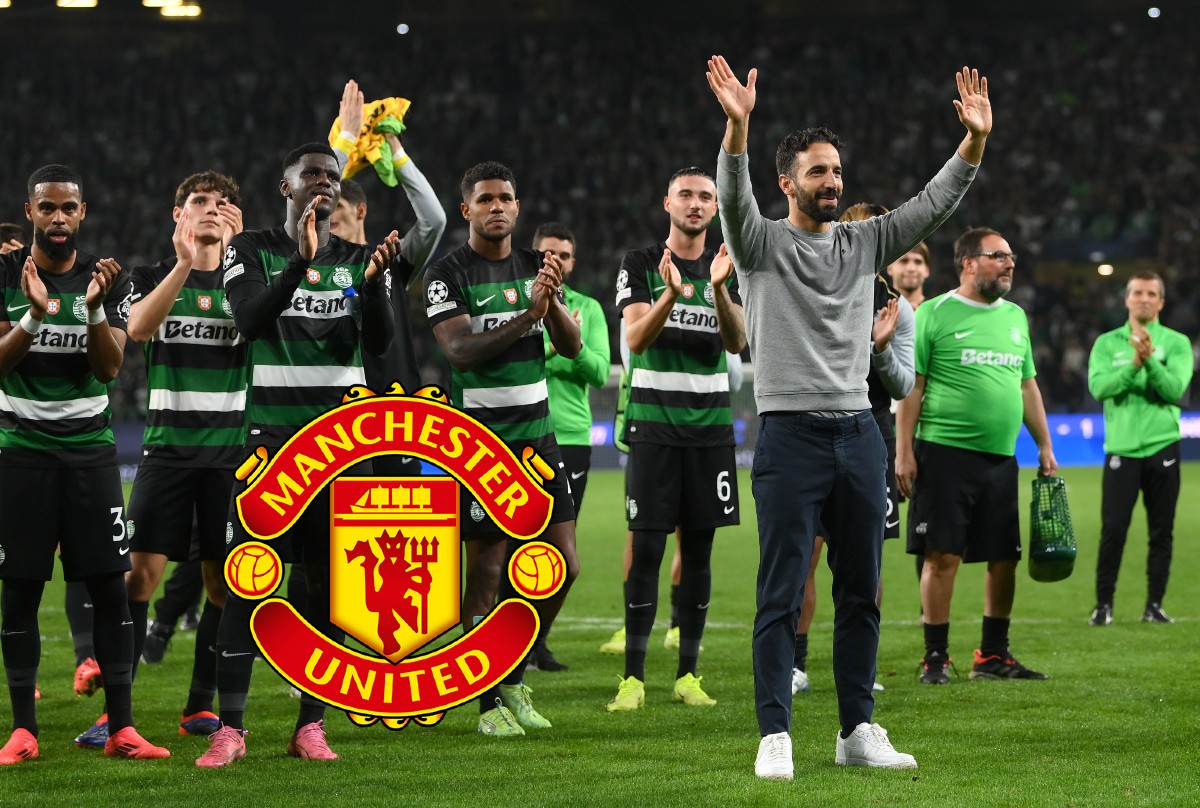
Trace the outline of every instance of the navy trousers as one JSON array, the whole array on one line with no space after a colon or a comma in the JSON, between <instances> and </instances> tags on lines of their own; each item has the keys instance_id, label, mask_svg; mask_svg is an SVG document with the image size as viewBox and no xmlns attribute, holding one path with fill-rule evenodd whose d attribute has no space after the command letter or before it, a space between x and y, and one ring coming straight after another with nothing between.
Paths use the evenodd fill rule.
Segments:
<instances>
[{"instance_id":1,"label":"navy trousers","mask_svg":"<svg viewBox=\"0 0 1200 808\"><path fill-rule=\"evenodd\" d=\"M753 645L756 710L762 735L790 731L792 697L790 684L797 626L815 537L824 528L834 601L833 671L842 729L849 732L861 722L871 723L874 705L873 690L879 634L879 610L876 602L887 500L885 476L887 460L884 442L870 410L843 418L824 418L805 413L778 413L762 415L752 468L752 487L758 519L760 552Z\"/></svg>"}]
</instances>

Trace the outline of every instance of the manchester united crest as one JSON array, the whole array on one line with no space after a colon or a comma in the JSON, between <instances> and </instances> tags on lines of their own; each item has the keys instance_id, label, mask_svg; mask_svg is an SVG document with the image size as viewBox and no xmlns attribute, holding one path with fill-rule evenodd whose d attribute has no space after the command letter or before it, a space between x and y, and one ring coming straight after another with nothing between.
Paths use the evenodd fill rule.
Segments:
<instances>
[{"instance_id":1,"label":"manchester united crest","mask_svg":"<svg viewBox=\"0 0 1200 808\"><path fill-rule=\"evenodd\" d=\"M331 582L331 616L334 624L394 663L460 623L460 559L458 533L458 498L456 481L449 477L385 478L343 477L332 482L332 516L330 554Z\"/></svg>"}]
</instances>

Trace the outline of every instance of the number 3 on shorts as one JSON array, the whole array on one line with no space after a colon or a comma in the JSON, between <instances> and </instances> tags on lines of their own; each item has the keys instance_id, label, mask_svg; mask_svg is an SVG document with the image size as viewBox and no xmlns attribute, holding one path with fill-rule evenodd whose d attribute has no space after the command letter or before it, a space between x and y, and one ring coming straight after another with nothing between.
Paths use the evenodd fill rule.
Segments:
<instances>
[{"instance_id":1,"label":"number 3 on shorts","mask_svg":"<svg viewBox=\"0 0 1200 808\"><path fill-rule=\"evenodd\" d=\"M113 540L115 543L123 542L126 536L126 527L123 518L123 506L119 506L110 509L114 519L113 525L115 529Z\"/></svg>"}]
</instances>

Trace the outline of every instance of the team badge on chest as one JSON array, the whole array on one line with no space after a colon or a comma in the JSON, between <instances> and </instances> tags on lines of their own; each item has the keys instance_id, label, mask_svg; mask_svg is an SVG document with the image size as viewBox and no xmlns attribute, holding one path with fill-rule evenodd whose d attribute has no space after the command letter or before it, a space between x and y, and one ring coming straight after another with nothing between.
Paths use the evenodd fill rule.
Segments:
<instances>
[{"instance_id":1,"label":"team badge on chest","mask_svg":"<svg viewBox=\"0 0 1200 808\"><path fill-rule=\"evenodd\" d=\"M688 298L692 298L694 293L694 284L682 284L682 291L683 297Z\"/></svg>"},{"instance_id":2,"label":"team badge on chest","mask_svg":"<svg viewBox=\"0 0 1200 808\"><path fill-rule=\"evenodd\" d=\"M313 268L309 268L306 273L306 278L309 283L314 285L320 282L321 278L320 272Z\"/></svg>"},{"instance_id":3,"label":"team badge on chest","mask_svg":"<svg viewBox=\"0 0 1200 808\"><path fill-rule=\"evenodd\" d=\"M532 290L534 282L534 278L530 278L525 281L524 288L525 297L531 299L532 295Z\"/></svg>"},{"instance_id":4,"label":"team badge on chest","mask_svg":"<svg viewBox=\"0 0 1200 808\"><path fill-rule=\"evenodd\" d=\"M212 308L212 297L207 295L198 296L198 305L201 310L208 311Z\"/></svg>"},{"instance_id":5,"label":"team badge on chest","mask_svg":"<svg viewBox=\"0 0 1200 808\"><path fill-rule=\"evenodd\" d=\"M47 313L51 315L56 315L61 309L61 303L59 299L49 299L47 302Z\"/></svg>"},{"instance_id":6,"label":"team badge on chest","mask_svg":"<svg viewBox=\"0 0 1200 808\"><path fill-rule=\"evenodd\" d=\"M516 288L509 288L504 290L504 294L506 301L510 304L516 304L518 297Z\"/></svg>"},{"instance_id":7,"label":"team badge on chest","mask_svg":"<svg viewBox=\"0 0 1200 808\"><path fill-rule=\"evenodd\" d=\"M87 323L87 309L85 297L81 296L73 300L72 309L73 314L79 322Z\"/></svg>"}]
</instances>

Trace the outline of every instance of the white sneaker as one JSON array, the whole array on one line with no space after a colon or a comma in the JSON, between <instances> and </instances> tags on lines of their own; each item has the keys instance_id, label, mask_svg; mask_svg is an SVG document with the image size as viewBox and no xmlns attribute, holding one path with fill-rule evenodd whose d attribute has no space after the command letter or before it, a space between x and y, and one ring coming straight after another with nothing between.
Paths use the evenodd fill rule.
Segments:
<instances>
[{"instance_id":1,"label":"white sneaker","mask_svg":"<svg viewBox=\"0 0 1200 808\"><path fill-rule=\"evenodd\" d=\"M797 668L793 668L791 682L792 695L794 696L798 693L808 691L810 686L807 673Z\"/></svg>"},{"instance_id":2,"label":"white sneaker","mask_svg":"<svg viewBox=\"0 0 1200 808\"><path fill-rule=\"evenodd\" d=\"M761 740L755 763L755 773L757 777L775 780L792 780L794 775L794 766L792 758L792 740L788 732L780 732L764 736Z\"/></svg>"},{"instance_id":3,"label":"white sneaker","mask_svg":"<svg viewBox=\"0 0 1200 808\"><path fill-rule=\"evenodd\" d=\"M876 681L873 685L873 692L884 692L885 688L880 682Z\"/></svg>"},{"instance_id":4,"label":"white sneaker","mask_svg":"<svg viewBox=\"0 0 1200 808\"><path fill-rule=\"evenodd\" d=\"M887 733L880 725L863 722L856 727L849 738L842 739L840 731L837 735L836 760L837 765L846 765L891 768L917 768L918 764L912 755L897 752L889 741Z\"/></svg>"}]
</instances>

